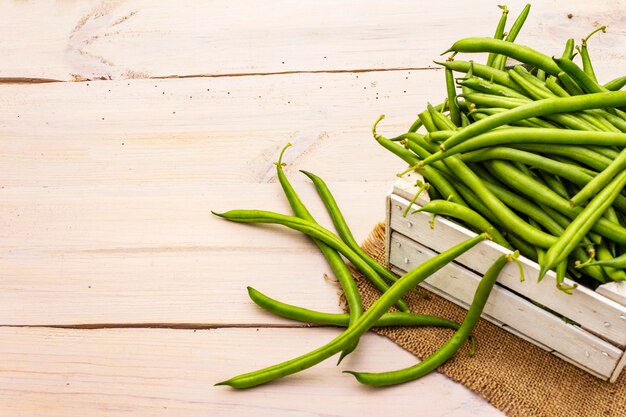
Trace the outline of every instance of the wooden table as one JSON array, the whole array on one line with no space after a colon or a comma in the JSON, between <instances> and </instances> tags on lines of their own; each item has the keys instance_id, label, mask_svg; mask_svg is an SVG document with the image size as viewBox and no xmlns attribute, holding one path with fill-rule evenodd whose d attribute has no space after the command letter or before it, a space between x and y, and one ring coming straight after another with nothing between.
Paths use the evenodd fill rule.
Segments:
<instances>
[{"instance_id":1,"label":"wooden table","mask_svg":"<svg viewBox=\"0 0 626 417\"><path fill-rule=\"evenodd\" d=\"M388 116L379 128L386 135L404 131L427 102L440 102L444 95L443 74L431 62L458 37L491 35L501 13L494 4L389 2L189 1L180 6L164 1L131 0L119 2L10 2L0 6L0 321L0 414L10 416L56 416L361 415L496 416L502 414L463 387L438 374L401 386L376 391L359 385L341 369L384 370L411 365L416 359L380 336L367 334L357 350L337 370L332 359L303 373L244 393L212 384L230 376L281 361L317 347L338 334L338 329L304 326L266 314L247 299L247 284L279 299L323 311L340 312L337 288L322 257L307 238L279 228L231 224L214 218L209 211L251 207L290 212L274 176L274 162L286 141L295 145L286 153L287 173L322 224L330 224L312 186L297 170L308 169L327 179L359 241L384 217L384 197L402 165L371 139L370 126L381 112ZM624 74L626 55L624 48L626 2L616 1L587 6L578 1L536 2L519 41L559 55L566 37L581 38L599 24L607 24L610 32L593 38L590 48L601 80ZM514 17L524 5L516 0L508 4Z\"/></svg>"}]
</instances>

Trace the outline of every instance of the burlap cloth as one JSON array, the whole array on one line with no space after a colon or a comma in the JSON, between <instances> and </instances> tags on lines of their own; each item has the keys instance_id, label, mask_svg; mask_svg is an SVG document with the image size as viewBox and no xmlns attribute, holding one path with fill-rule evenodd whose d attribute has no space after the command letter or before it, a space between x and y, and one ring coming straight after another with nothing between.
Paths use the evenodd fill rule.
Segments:
<instances>
[{"instance_id":1,"label":"burlap cloth","mask_svg":"<svg viewBox=\"0 0 626 417\"><path fill-rule=\"evenodd\" d=\"M482 319L476 327L474 333L477 338L477 351L475 356L469 357L467 342L455 357L440 367L439 371L484 397L499 410L512 417L611 417L626 416L626 370L614 384L602 381L541 349ZM452 335L451 330L438 328L422 327L418 328L374 328L375 332L385 336L400 346L418 357L425 357L432 353ZM406 296L412 311L440 316L459 322L464 318L465 310L438 296L431 294L431 300L421 299L411 295ZM381 223L375 227L363 245L364 249L378 261L385 262L384 241L385 225ZM358 272L354 271L365 307L369 307L380 294Z\"/></svg>"}]
</instances>

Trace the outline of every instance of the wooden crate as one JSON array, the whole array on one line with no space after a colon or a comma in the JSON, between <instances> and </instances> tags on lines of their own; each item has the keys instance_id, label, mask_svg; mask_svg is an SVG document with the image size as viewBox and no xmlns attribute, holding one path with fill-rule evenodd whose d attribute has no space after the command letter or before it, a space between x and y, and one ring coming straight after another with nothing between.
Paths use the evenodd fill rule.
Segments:
<instances>
[{"instance_id":1,"label":"wooden crate","mask_svg":"<svg viewBox=\"0 0 626 417\"><path fill-rule=\"evenodd\" d=\"M514 263L509 263L502 272L483 312L483 318L521 337L603 380L615 381L626 364L626 283L610 283L601 286L595 291L579 285L570 296L556 288L554 274L550 271L542 282L537 282L539 267L535 262L520 256L526 280L520 283L519 267ZM435 217L433 228L429 223L433 218L432 214L420 212L403 217L403 213L417 191L415 184L418 174L412 173L397 180L387 199L387 229L386 250L387 260L395 272L401 274L410 270L436 253L443 251L476 234L463 227L440 216ZM481 276L500 255L510 251L491 241L484 241L423 282L422 286L465 308L469 306ZM423 193L414 205L420 206L428 202L428 197ZM541 304L554 312L540 308L531 301Z\"/></svg>"}]
</instances>

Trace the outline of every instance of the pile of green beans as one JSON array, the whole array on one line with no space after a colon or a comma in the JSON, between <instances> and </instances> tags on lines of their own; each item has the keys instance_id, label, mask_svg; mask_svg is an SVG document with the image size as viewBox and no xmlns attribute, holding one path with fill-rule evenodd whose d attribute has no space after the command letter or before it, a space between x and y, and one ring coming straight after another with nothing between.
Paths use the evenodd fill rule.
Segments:
<instances>
[{"instance_id":1,"label":"pile of green beans","mask_svg":"<svg viewBox=\"0 0 626 417\"><path fill-rule=\"evenodd\" d=\"M622 76L603 84L599 82L594 71L588 48L590 36L607 30L604 26L594 30L576 48L572 38L567 41L562 54L546 54L514 42L529 13L528 4L515 21L506 37L504 29L509 11L505 6L493 38L465 38L454 43L444 54L453 52L446 62L436 62L444 68L446 99L440 106L427 105L406 133L389 139L378 134L376 128L382 117L374 124L373 133L377 142L411 165L407 172L414 170L423 175L431 201L419 210L449 217L478 233L492 227L495 241L508 249L515 249L540 264L539 280L550 270L555 270L557 288L569 293L576 287L564 284L565 277L592 288L610 281L626 280L626 150L626 91L619 91L626 83L626 77ZM459 53L489 53L485 64L457 59ZM581 60L580 66L574 61L577 50Z\"/></svg>"},{"instance_id":2,"label":"pile of green beans","mask_svg":"<svg viewBox=\"0 0 626 417\"><path fill-rule=\"evenodd\" d=\"M475 351L471 333L489 294L484 285L492 286L502 266L485 277L486 284L479 286L473 308L462 325L444 318L410 312L407 304L403 299L408 292L413 291L419 283L469 249L490 236L486 233L479 234L442 253L431 258L403 276L398 277L368 255L356 242L329 188L320 177L305 171L301 171L312 181L338 232L338 236L316 223L314 219L288 180L283 170L282 156L290 144L286 145L276 163L278 180L295 216L257 210L233 210L215 215L234 222L278 224L304 233L312 238L326 259L344 292L348 307L349 314L333 314L315 311L276 300L250 287L247 292L252 301L265 310L281 317L312 324L346 327L345 331L326 345L298 357L270 367L231 378L215 385L226 385L236 388L250 388L304 370L340 352L339 362L357 348L360 337L373 326L438 326L456 330L449 343L436 353L428 368L419 368L418 372L411 368L378 375L368 373L364 380L359 373L350 372L361 382L372 385L387 385L404 382L423 376L454 355L460 346L469 338L472 344L470 355ZM363 311L361 296L344 258L350 261L382 294L367 311ZM388 312L393 305L399 312ZM512 259L518 255L513 253L508 257Z\"/></svg>"}]
</instances>

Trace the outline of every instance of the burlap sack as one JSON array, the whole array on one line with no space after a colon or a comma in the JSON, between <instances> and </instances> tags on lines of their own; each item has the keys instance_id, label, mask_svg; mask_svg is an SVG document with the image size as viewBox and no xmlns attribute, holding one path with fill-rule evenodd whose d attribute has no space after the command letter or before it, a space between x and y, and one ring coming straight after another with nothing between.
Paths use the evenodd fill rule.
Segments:
<instances>
[{"instance_id":1,"label":"burlap sack","mask_svg":"<svg viewBox=\"0 0 626 417\"><path fill-rule=\"evenodd\" d=\"M439 368L440 372L457 381L484 397L499 410L512 417L615 417L626 416L626 370L615 384L602 381L541 349L482 319L474 331L477 341L477 351L475 356L469 357L467 343L455 357ZM432 353L452 335L452 329L424 328L377 328L373 331L387 337L397 344L418 357L425 357ZM412 311L440 316L460 322L464 319L465 310L438 296L431 294L431 300L426 300L410 295L406 297ZM368 253L380 262L384 262L384 223L375 227L363 246ZM353 271L363 298L364 307L369 307L379 295L378 291L365 280L357 271Z\"/></svg>"}]
</instances>

